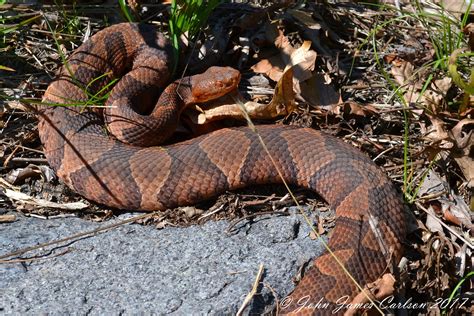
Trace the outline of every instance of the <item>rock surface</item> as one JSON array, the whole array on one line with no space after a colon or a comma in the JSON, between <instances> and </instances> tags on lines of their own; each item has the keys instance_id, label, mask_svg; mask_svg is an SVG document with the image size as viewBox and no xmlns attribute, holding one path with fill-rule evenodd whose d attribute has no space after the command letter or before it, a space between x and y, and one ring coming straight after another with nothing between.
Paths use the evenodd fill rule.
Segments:
<instances>
[{"instance_id":1,"label":"rock surface","mask_svg":"<svg viewBox=\"0 0 474 316\"><path fill-rule=\"evenodd\" d=\"M257 218L254 222L241 224L234 235L225 234L230 223L222 221L184 228L168 227L159 231L155 227L130 224L72 242L26 253L20 257L33 259L20 263L0 263L0 314L49 314L53 315L76 314L135 314L139 312L180 315L205 314L220 315L235 314L251 289L261 263L264 267L263 282L271 286L281 299L293 289L292 277L296 274L300 265L322 252L320 243L308 237L310 229L300 214L287 216L265 216ZM15 250L66 237L80 232L89 231L112 222L96 223L76 218L67 218L44 220L19 216L16 222L0 225L0 256ZM259 314L276 302L269 288L261 286L260 293L246 309L246 313Z\"/></svg>"}]
</instances>

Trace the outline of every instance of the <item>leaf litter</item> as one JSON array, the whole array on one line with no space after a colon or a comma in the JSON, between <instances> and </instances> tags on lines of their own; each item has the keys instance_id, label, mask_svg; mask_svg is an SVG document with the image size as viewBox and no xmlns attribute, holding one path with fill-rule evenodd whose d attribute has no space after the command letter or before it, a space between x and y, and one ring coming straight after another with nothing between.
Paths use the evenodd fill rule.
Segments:
<instances>
[{"instance_id":1,"label":"leaf litter","mask_svg":"<svg viewBox=\"0 0 474 316\"><path fill-rule=\"evenodd\" d=\"M229 3L222 5L211 15L208 26L194 41L184 40L186 56L181 59L178 73L203 71L209 64L221 63L238 66L243 76L238 93L211 105L188 109L176 139L180 139L232 124L243 125L238 102L242 103L256 121L294 124L318 128L343 139L370 155L403 191L413 217L398 284L392 285L389 273L370 287L383 289L384 296L395 293L430 306L415 314L440 313L443 309L435 299L449 297L458 281L473 268L474 169L473 156L473 96L469 94L471 59L460 56L474 47L473 25L468 23L457 33L464 34L461 44L464 50L450 60L451 70L439 68L432 70L429 63L436 60L436 44L433 40L431 25L440 25L442 19L427 22L413 13L431 12L440 16L446 15L459 24L464 8L451 9L456 1L446 1L444 10L438 4L409 1L383 1L386 7L351 3L301 4L285 1L266 5ZM35 5L1 6L0 15L8 18L9 33L4 37L0 59L0 122L1 140L0 224L15 220L13 210L32 216L51 217L70 214L96 220L105 220L116 215L117 211L88 203L60 183L52 174L42 154L34 117L28 110L29 102L38 101L62 62L61 54L69 55L84 40L110 22L118 22L122 19L117 5L106 4L100 11L87 4L74 6L46 5L39 12ZM251 189L222 195L215 200L164 212L142 221L160 228L171 225L188 225L219 218L251 220L255 214L279 211L285 212L294 205L282 189ZM141 3L132 12L142 20L156 21L166 31L167 4ZM448 315L472 311L472 306L462 305L461 301L474 288L472 279L465 281L456 294ZM320 202L309 193L297 190L298 200L320 207ZM317 229L321 232L325 230L315 219ZM86 210L70 209L85 204ZM396 18L407 13L404 19Z\"/></svg>"}]
</instances>

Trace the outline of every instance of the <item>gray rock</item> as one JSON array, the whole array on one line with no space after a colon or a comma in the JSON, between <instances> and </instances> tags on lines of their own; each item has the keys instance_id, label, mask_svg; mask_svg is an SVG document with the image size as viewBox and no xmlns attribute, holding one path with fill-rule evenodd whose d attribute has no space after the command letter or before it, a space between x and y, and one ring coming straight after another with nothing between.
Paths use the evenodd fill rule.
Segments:
<instances>
[{"instance_id":1,"label":"gray rock","mask_svg":"<svg viewBox=\"0 0 474 316\"><path fill-rule=\"evenodd\" d=\"M263 282L271 286L280 298L292 291L293 287L291 279L297 272L300 265L323 251L320 243L308 237L310 229L300 215L285 216L268 216L260 217L250 224L246 222L237 226L236 234L225 234L230 223L222 221L184 228L168 227L159 231L153 227L133 224L118 227L97 235L66 244L26 253L21 257L34 259L23 263L0 263L0 314L49 314L53 315L76 314L128 314L147 313L183 315L198 314L210 314L214 315L235 314L252 286L260 265L264 265L265 270ZM0 256L15 250L69 236L84 231L89 231L112 222L100 224L76 218L68 218L44 220L19 216L19 221L0 225ZM260 313L274 304L275 299L269 289L263 286L246 311L251 314Z\"/></svg>"}]
</instances>

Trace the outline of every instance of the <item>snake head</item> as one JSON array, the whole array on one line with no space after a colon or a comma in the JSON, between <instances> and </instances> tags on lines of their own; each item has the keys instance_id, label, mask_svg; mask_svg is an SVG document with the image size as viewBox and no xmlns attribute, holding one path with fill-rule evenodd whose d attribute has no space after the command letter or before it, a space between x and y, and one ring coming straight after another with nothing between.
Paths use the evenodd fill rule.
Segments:
<instances>
[{"instance_id":1,"label":"snake head","mask_svg":"<svg viewBox=\"0 0 474 316\"><path fill-rule=\"evenodd\" d=\"M191 79L191 86L193 99L194 103L202 103L207 101L216 99L236 89L240 80L241 75L239 71L230 67L220 67L214 66L207 69L204 73L192 76Z\"/></svg>"}]
</instances>

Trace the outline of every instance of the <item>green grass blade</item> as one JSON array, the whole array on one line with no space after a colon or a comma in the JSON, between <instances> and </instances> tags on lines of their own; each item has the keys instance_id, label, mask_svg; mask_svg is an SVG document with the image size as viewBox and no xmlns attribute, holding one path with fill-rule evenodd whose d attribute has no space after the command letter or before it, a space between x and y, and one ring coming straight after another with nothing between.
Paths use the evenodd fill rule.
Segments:
<instances>
[{"instance_id":1,"label":"green grass blade","mask_svg":"<svg viewBox=\"0 0 474 316\"><path fill-rule=\"evenodd\" d=\"M474 271L471 271L459 281L451 293L451 295L449 296L447 305L449 306L457 292L465 281L472 277L474 277ZM442 315L445 315L447 312L448 307L447 307L442 311Z\"/></svg>"},{"instance_id":2,"label":"green grass blade","mask_svg":"<svg viewBox=\"0 0 474 316\"><path fill-rule=\"evenodd\" d=\"M221 0L173 0L171 4L171 14L169 23L171 38L174 50L175 58L175 63L173 67L173 73L175 72L177 65L179 54L179 37L186 33L191 41L206 23L210 14L221 2Z\"/></svg>"},{"instance_id":3,"label":"green grass blade","mask_svg":"<svg viewBox=\"0 0 474 316\"><path fill-rule=\"evenodd\" d=\"M125 1L125 0L118 0L120 7L123 14L129 23L130 22L135 22L131 14Z\"/></svg>"}]
</instances>

